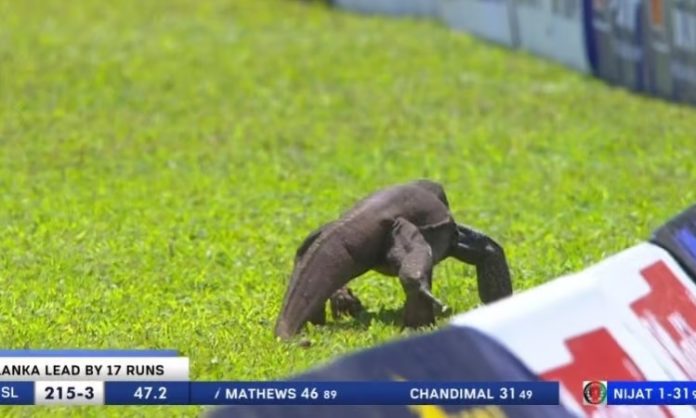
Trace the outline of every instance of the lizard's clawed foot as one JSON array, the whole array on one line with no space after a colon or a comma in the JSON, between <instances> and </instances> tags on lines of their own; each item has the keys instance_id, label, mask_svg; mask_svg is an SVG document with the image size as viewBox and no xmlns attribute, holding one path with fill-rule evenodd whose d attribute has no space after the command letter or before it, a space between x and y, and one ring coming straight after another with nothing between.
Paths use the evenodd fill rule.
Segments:
<instances>
[{"instance_id":1,"label":"lizard's clawed foot","mask_svg":"<svg viewBox=\"0 0 696 418\"><path fill-rule=\"evenodd\" d=\"M332 315L335 320L342 316L349 315L356 318L364 308L360 300L353 293L349 288L343 287L337 291L331 296L330 301Z\"/></svg>"}]
</instances>

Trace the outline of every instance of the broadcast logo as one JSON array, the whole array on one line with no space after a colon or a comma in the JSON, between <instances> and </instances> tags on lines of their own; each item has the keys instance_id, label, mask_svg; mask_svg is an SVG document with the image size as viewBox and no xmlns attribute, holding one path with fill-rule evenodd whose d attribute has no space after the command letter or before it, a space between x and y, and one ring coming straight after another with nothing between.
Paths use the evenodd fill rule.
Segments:
<instances>
[{"instance_id":1,"label":"broadcast logo","mask_svg":"<svg viewBox=\"0 0 696 418\"><path fill-rule=\"evenodd\" d=\"M606 404L607 392L607 388L606 381L583 381L583 403L586 405L602 405Z\"/></svg>"}]
</instances>

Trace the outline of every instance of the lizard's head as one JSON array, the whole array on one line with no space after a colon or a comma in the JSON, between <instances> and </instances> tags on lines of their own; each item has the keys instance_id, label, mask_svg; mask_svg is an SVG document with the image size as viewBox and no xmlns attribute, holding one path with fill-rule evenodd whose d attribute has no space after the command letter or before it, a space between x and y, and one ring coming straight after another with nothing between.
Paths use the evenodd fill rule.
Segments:
<instances>
[{"instance_id":1,"label":"lizard's head","mask_svg":"<svg viewBox=\"0 0 696 418\"><path fill-rule=\"evenodd\" d=\"M438 183L431 180L424 179L420 179L415 181L414 180L414 184L419 187L429 191L437 196L439 200L443 202L449 208L449 203L446 196L444 189L441 184Z\"/></svg>"}]
</instances>

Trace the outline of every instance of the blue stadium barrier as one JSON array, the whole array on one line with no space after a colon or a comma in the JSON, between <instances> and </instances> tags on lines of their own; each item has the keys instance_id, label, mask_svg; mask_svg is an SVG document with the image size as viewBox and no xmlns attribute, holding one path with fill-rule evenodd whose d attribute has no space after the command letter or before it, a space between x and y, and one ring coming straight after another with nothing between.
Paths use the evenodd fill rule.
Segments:
<instances>
[{"instance_id":1,"label":"blue stadium barrier","mask_svg":"<svg viewBox=\"0 0 696 418\"><path fill-rule=\"evenodd\" d=\"M670 68L673 82L672 97L675 101L696 104L696 0L672 0L668 2L667 18L669 22L671 51Z\"/></svg>"},{"instance_id":2,"label":"blue stadium barrier","mask_svg":"<svg viewBox=\"0 0 696 418\"><path fill-rule=\"evenodd\" d=\"M587 48L589 52L592 71L594 75L612 84L618 84L620 75L619 64L615 53L613 32L612 27L612 12L608 1L585 0L583 5L587 8L585 29L586 33Z\"/></svg>"},{"instance_id":3,"label":"blue stadium barrier","mask_svg":"<svg viewBox=\"0 0 696 418\"><path fill-rule=\"evenodd\" d=\"M614 52L618 66L618 84L633 90L641 92L645 91L645 64L644 59L645 55L643 47L644 43L643 35L644 29L643 23L644 17L643 12L644 4L643 0L615 0L611 3L610 13L613 17L612 22L612 32Z\"/></svg>"},{"instance_id":4,"label":"blue stadium barrier","mask_svg":"<svg viewBox=\"0 0 696 418\"><path fill-rule=\"evenodd\" d=\"M649 0L643 7L643 23L645 66L645 91L649 94L667 99L671 98L673 89L670 68L670 58L671 54L670 37L671 28L668 20L665 0Z\"/></svg>"}]
</instances>

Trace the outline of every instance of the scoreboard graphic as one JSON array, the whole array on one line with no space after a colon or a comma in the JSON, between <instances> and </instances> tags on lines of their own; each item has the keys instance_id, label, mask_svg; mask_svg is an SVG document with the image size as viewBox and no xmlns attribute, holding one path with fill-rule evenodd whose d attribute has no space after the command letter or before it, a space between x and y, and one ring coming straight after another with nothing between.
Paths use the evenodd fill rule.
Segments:
<instances>
[{"instance_id":1,"label":"scoreboard graphic","mask_svg":"<svg viewBox=\"0 0 696 418\"><path fill-rule=\"evenodd\" d=\"M0 350L0 405L75 405L172 404L185 404L188 400L188 388L176 382L187 382L189 378L189 359L181 357L174 350ZM155 380L157 385L147 384Z\"/></svg>"},{"instance_id":2,"label":"scoreboard graphic","mask_svg":"<svg viewBox=\"0 0 696 418\"><path fill-rule=\"evenodd\" d=\"M288 381L280 382L258 381L198 382L189 381L189 359L172 350L10 350L0 352L0 405L329 405L414 405L434 403L460 405L494 404L517 405L558 405L558 382L483 382L327 381Z\"/></svg>"}]
</instances>

